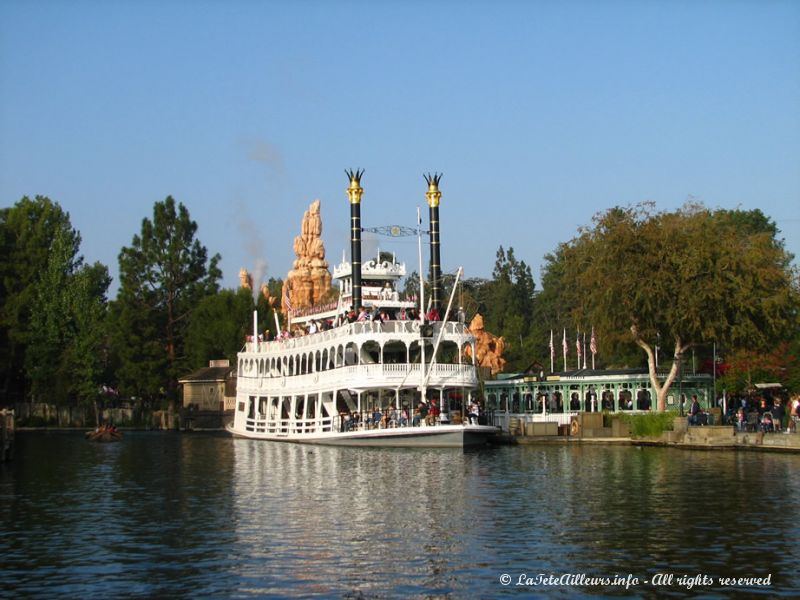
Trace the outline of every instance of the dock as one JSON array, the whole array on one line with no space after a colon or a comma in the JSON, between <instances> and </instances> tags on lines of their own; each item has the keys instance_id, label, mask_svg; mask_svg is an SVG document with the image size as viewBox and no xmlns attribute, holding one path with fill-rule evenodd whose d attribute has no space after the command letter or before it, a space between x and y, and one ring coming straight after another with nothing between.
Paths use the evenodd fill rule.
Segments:
<instances>
[{"instance_id":1,"label":"dock","mask_svg":"<svg viewBox=\"0 0 800 600\"><path fill-rule=\"evenodd\" d=\"M653 436L633 436L625 423L613 421L611 427L603 427L602 415L597 413L579 414L577 426L567 427L554 422L523 423L513 419L509 432L496 435L492 443L502 445L535 445L540 444L555 445L623 445L673 447L687 449L718 450L747 450L800 453L800 434L796 430L789 433L784 432L737 431L733 425L713 426L688 426L687 417L675 417L672 430Z\"/></svg>"}]
</instances>

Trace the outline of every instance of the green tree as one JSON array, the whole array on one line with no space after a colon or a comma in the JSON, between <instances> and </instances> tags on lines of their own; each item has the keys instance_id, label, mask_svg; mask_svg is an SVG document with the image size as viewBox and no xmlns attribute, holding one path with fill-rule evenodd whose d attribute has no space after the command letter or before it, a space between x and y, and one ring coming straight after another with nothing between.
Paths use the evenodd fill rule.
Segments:
<instances>
[{"instance_id":1,"label":"green tree","mask_svg":"<svg viewBox=\"0 0 800 600\"><path fill-rule=\"evenodd\" d=\"M37 292L36 284L48 267L51 247L57 235L61 235L63 247L77 249L80 240L77 233L71 226L69 216L58 204L43 196L36 196L33 200L25 196L13 206L0 210L0 362L2 370L0 385L0 402L7 403L15 399L22 399L26 394L28 380L25 371L26 357L31 339L31 329L32 309Z\"/></svg>"},{"instance_id":2,"label":"green tree","mask_svg":"<svg viewBox=\"0 0 800 600\"><path fill-rule=\"evenodd\" d=\"M236 356L243 346L246 336L253 334L253 310L258 309L258 319L259 335L268 329L274 333L274 324L272 312L262 295L258 295L259 303L255 306L251 291L247 289L222 290L215 294L207 296L200 301L191 316L186 341L191 369L206 366L209 360L220 358L228 358L232 364L236 364Z\"/></svg>"},{"instance_id":3,"label":"green tree","mask_svg":"<svg viewBox=\"0 0 800 600\"><path fill-rule=\"evenodd\" d=\"M524 369L530 362L533 343L531 337L534 309L534 298L535 286L530 267L523 261L516 258L513 247L509 247L507 253L502 246L498 249L492 279L478 290L479 303L485 311L484 318L486 329L496 335L504 337L506 341L506 350L507 370L518 371Z\"/></svg>"},{"instance_id":4,"label":"green tree","mask_svg":"<svg viewBox=\"0 0 800 600\"><path fill-rule=\"evenodd\" d=\"M793 337L797 332L798 290L796 275L790 268L790 257L760 215L728 211L711 211L700 205L687 205L678 211L656 213L650 203L634 207L614 208L595 216L592 227L583 229L575 239L560 246L556 253L564 259L558 263L565 271L559 275L560 296L575 322L591 322L608 344L633 342L646 354L651 382L657 394L659 410L665 410L667 392L677 375L679 359L693 345L714 340L728 347L768 348L775 341ZM675 359L665 379L661 381L655 371L654 341L659 333L663 344L671 347Z\"/></svg>"},{"instance_id":5,"label":"green tree","mask_svg":"<svg viewBox=\"0 0 800 600\"><path fill-rule=\"evenodd\" d=\"M120 274L120 289L114 308L114 346L118 359L120 384L125 392L149 398L166 397L173 406L176 399L177 379L188 368L185 341L191 313L203 298L217 292L221 274L218 268L219 255L208 258L207 250L195 237L197 226L182 203L177 205L171 196L154 204L152 220L144 218L140 235L134 235L131 245L123 248L119 256Z\"/></svg>"}]
</instances>

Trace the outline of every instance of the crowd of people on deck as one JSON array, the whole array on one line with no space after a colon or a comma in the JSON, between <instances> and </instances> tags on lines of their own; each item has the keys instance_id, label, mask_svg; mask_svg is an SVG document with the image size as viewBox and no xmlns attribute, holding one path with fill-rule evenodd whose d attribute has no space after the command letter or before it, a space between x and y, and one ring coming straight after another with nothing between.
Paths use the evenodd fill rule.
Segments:
<instances>
[{"instance_id":1,"label":"crowd of people on deck","mask_svg":"<svg viewBox=\"0 0 800 600\"><path fill-rule=\"evenodd\" d=\"M325 319L309 319L305 325L297 325L290 331L286 329L281 330L275 335L268 329L258 336L258 341L279 341L329 330L342 325L358 322L410 321L419 319L419 312L413 308L403 308L395 309L376 307L370 310L361 305L357 310L345 311L333 318ZM433 307L425 315L426 322L440 321L441 317L437 309ZM459 307L455 315L451 320L457 320L462 323L466 322L463 308ZM253 341L253 336L247 336L246 341Z\"/></svg>"},{"instance_id":2,"label":"crowd of people on deck","mask_svg":"<svg viewBox=\"0 0 800 600\"><path fill-rule=\"evenodd\" d=\"M340 419L340 431L345 432L361 429L384 429L388 428L429 426L449 424L469 424L478 425L483 416L483 411L477 401L472 401L468 404L466 417L462 418L462 413L460 409L452 409L448 412L443 413L437 400L432 400L428 402L421 401L410 413L405 403L399 410L393 402L386 407L377 406L370 411L341 411L339 415Z\"/></svg>"}]
</instances>

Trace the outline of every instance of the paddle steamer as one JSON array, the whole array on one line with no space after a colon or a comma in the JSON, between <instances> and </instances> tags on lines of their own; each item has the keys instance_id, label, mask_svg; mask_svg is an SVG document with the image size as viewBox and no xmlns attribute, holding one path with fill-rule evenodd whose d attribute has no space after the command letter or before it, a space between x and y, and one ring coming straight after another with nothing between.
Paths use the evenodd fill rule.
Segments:
<instances>
[{"instance_id":1,"label":"paddle steamer","mask_svg":"<svg viewBox=\"0 0 800 600\"><path fill-rule=\"evenodd\" d=\"M351 211L351 260L335 265L333 277L340 290L337 306L306 310L290 319L292 328L304 327L308 334L264 341L258 339L257 315L254 315L254 335L238 355L237 395L234 420L228 431L237 436L256 439L331 445L409 447L463 447L483 444L500 429L482 424L480 417L468 415L477 398L479 381L475 358L475 338L461 321L452 319L452 293L445 306L442 298L439 247L439 175L427 175L428 189L426 196L430 210L431 288L430 310L424 314L424 285L420 285L420 298L401 298L397 286L406 273L406 264L380 256L361 264L361 171L348 171L350 184L347 190Z\"/></svg>"}]
</instances>

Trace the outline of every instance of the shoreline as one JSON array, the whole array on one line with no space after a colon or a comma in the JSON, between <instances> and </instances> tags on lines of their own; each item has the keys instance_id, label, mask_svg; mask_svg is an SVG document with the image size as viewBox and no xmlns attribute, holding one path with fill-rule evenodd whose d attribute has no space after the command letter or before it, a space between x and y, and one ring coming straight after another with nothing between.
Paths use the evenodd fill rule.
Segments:
<instances>
[{"instance_id":1,"label":"shoreline","mask_svg":"<svg viewBox=\"0 0 800 600\"><path fill-rule=\"evenodd\" d=\"M698 450L723 451L759 451L785 453L800 453L800 433L788 433L736 432L732 426L698 426L689 428L684 431L667 431L658 436L646 437L596 437L539 435L533 436L501 434L493 441L498 444L513 445L526 445L579 444L623 445L643 447L659 447Z\"/></svg>"}]
</instances>

